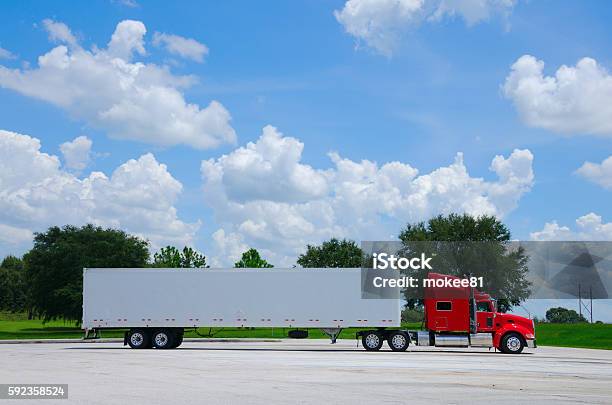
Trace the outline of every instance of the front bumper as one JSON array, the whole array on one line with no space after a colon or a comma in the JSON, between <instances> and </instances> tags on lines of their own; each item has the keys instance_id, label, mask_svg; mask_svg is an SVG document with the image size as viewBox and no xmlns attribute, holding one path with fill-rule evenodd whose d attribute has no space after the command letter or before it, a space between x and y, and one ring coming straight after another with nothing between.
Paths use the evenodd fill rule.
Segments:
<instances>
[{"instance_id":1,"label":"front bumper","mask_svg":"<svg viewBox=\"0 0 612 405\"><path fill-rule=\"evenodd\" d=\"M528 339L530 340L526 340L528 349L529 348L537 348L536 339Z\"/></svg>"}]
</instances>

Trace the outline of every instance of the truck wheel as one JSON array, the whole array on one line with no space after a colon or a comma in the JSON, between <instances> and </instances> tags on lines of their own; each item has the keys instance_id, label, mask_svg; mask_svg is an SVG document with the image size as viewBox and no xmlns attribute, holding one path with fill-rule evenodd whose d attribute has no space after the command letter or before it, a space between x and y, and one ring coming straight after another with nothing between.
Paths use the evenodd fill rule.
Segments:
<instances>
[{"instance_id":1,"label":"truck wheel","mask_svg":"<svg viewBox=\"0 0 612 405\"><path fill-rule=\"evenodd\" d=\"M174 348L179 347L183 342L184 336L183 334L179 334L174 345Z\"/></svg>"},{"instance_id":2,"label":"truck wheel","mask_svg":"<svg viewBox=\"0 0 612 405\"><path fill-rule=\"evenodd\" d=\"M146 329L133 329L128 332L127 341L128 345L133 349L144 349L150 347L150 335Z\"/></svg>"},{"instance_id":3,"label":"truck wheel","mask_svg":"<svg viewBox=\"0 0 612 405\"><path fill-rule=\"evenodd\" d=\"M174 331L166 329L158 329L153 332L151 336L151 344L154 348L161 349L169 349L174 347L175 334Z\"/></svg>"},{"instance_id":4,"label":"truck wheel","mask_svg":"<svg viewBox=\"0 0 612 405\"><path fill-rule=\"evenodd\" d=\"M365 333L362 337L362 344L366 351L379 351L383 344L383 340L382 335L374 331L370 331Z\"/></svg>"},{"instance_id":5,"label":"truck wheel","mask_svg":"<svg viewBox=\"0 0 612 405\"><path fill-rule=\"evenodd\" d=\"M521 336L517 333L510 333L505 335L502 339L500 349L503 353L510 354L520 354L523 350L525 345L523 340Z\"/></svg>"},{"instance_id":6,"label":"truck wheel","mask_svg":"<svg viewBox=\"0 0 612 405\"><path fill-rule=\"evenodd\" d=\"M389 335L387 342L392 351L406 351L409 345L409 340L405 333L397 331L399 332L394 332Z\"/></svg>"},{"instance_id":7,"label":"truck wheel","mask_svg":"<svg viewBox=\"0 0 612 405\"><path fill-rule=\"evenodd\" d=\"M178 347L183 343L184 335L184 331L182 330L180 330L175 333L175 334L173 346L170 348L174 348L173 349Z\"/></svg>"}]
</instances>

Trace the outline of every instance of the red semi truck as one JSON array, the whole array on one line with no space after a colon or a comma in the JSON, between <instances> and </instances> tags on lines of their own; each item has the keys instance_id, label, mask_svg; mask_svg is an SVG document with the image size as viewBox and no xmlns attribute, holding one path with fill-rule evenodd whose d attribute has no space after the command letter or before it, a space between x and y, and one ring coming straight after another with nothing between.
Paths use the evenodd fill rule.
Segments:
<instances>
[{"instance_id":1,"label":"red semi truck","mask_svg":"<svg viewBox=\"0 0 612 405\"><path fill-rule=\"evenodd\" d=\"M505 353L521 353L525 346L535 347L534 323L528 318L497 312L495 302L489 295L470 287L429 287L425 289L424 302L425 312L424 331L401 330L400 299L365 299L362 295L363 279L361 269L137 269L85 269L83 287L83 326L87 336L98 336L98 331L106 329L126 329L125 344L135 349L153 348L170 349L180 346L186 328L213 327L217 328L230 327L282 328L289 331L289 337L306 338L308 329L319 328L330 337L333 344L343 329L356 327L364 348L369 351L380 350L385 341L393 351L405 351L409 345L452 347L494 347ZM452 276L430 273L427 279L445 282L462 280Z\"/></svg>"},{"instance_id":2,"label":"red semi truck","mask_svg":"<svg viewBox=\"0 0 612 405\"><path fill-rule=\"evenodd\" d=\"M490 295L469 287L426 287L424 291L424 331L392 330L383 329L357 332L365 349L371 351L379 350L386 339L391 349L397 351L406 350L410 342L419 346L464 347L492 347L509 354L520 354L525 347L536 348L535 330L533 320L512 314L497 312L496 302ZM429 272L427 279L432 280L461 280L457 277Z\"/></svg>"}]
</instances>

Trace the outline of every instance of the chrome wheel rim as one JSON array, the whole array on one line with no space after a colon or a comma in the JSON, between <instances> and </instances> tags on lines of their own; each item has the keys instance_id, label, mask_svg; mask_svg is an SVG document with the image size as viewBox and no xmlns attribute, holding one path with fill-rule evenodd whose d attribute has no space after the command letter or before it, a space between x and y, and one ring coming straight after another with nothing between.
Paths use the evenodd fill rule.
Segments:
<instances>
[{"instance_id":1,"label":"chrome wheel rim","mask_svg":"<svg viewBox=\"0 0 612 405\"><path fill-rule=\"evenodd\" d=\"M164 333L159 333L155 335L155 345L158 347L163 347L167 345L168 341L168 336Z\"/></svg>"},{"instance_id":2,"label":"chrome wheel rim","mask_svg":"<svg viewBox=\"0 0 612 405\"><path fill-rule=\"evenodd\" d=\"M519 350L521 346L521 342L519 338L515 336L513 336L509 338L508 337L506 345L509 350L514 352Z\"/></svg>"},{"instance_id":3,"label":"chrome wheel rim","mask_svg":"<svg viewBox=\"0 0 612 405\"><path fill-rule=\"evenodd\" d=\"M141 346L144 340L144 336L140 333L135 333L131 335L130 340L133 346Z\"/></svg>"},{"instance_id":4,"label":"chrome wheel rim","mask_svg":"<svg viewBox=\"0 0 612 405\"><path fill-rule=\"evenodd\" d=\"M404 347L406 343L406 339L404 335L400 334L397 334L393 336L391 342L393 347L399 349Z\"/></svg>"},{"instance_id":5,"label":"chrome wheel rim","mask_svg":"<svg viewBox=\"0 0 612 405\"><path fill-rule=\"evenodd\" d=\"M374 334L370 334L368 335L367 335L365 340L367 348L377 348L380 343L380 339L378 335Z\"/></svg>"}]
</instances>

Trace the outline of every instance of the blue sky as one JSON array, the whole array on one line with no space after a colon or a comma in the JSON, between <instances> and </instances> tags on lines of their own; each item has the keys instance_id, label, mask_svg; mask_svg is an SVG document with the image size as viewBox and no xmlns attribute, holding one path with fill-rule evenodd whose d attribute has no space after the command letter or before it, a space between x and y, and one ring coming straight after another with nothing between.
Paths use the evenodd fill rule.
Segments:
<instances>
[{"instance_id":1,"label":"blue sky","mask_svg":"<svg viewBox=\"0 0 612 405\"><path fill-rule=\"evenodd\" d=\"M51 176L72 175L80 182L98 170L109 176L128 160L150 153L182 187L160 209L177 211L174 218L189 236L159 234L157 243L188 241L209 255L228 255L246 246L256 246L281 263L290 263L300 246L277 245L294 234L266 230L295 225L301 246L338 234L359 240L393 236L408 220L421 220L437 211L459 211L469 206L475 214L496 208L517 239L542 238L604 239L612 237L609 177L612 169L601 163L612 155L610 124L592 123L598 119L612 123L608 109L597 110L607 101L612 104L609 71L612 65L610 46L612 9L605 1L492 1L487 17L471 21L469 12L459 8L434 19L431 9L415 17L393 18L374 7L371 15L348 15L344 23L334 14L348 7L345 1L183 2L171 8L164 2L36 2L4 2L0 7L0 47L13 55L0 60L5 69L22 73L39 68L37 58L63 43L61 39L52 40L44 19L67 25L82 49L105 48L120 21L135 20L145 24L144 55L135 51L130 63L141 62L167 68L173 76L189 75L198 81L178 90L185 100L203 109L214 99L232 115L228 125L235 133L235 141L204 148L186 144L160 144L153 133L137 141L111 133L118 128L97 123L91 112L48 101L56 95L33 95L6 80L0 84L0 129L40 139L41 151L58 157L61 166ZM524 171L520 186L501 184L517 196L491 197L491 191L481 191L493 208L477 206L481 185L467 203L457 196L463 192L460 184L449 194L424 199L435 208L416 211L397 206L372 214L369 206L352 207L364 226L346 225L335 196L349 192L335 179L344 176L327 154L333 152L358 165L364 159L381 165L397 160L424 175L452 164L459 151L470 178L496 184L499 176L489 169L496 154L509 159L515 149L531 152L532 180ZM285 137L293 137L304 145L298 168L309 167L314 171L298 182L321 177L323 192L303 191L298 184L268 188L263 183L283 183L283 169L272 167L279 177L253 177L256 169L244 165L246 182L259 182L270 196L266 215L254 191L237 179L211 184L201 169L202 160L212 159L227 173L228 166L217 159L251 142L257 142L265 125L271 125ZM561 105L576 98L581 102L561 114L542 110L540 120L530 121L522 117L518 105L532 100L515 88L503 90L513 64L525 54L545 63L543 75L552 77L563 64L573 68L584 57L593 58L604 76L583 79L600 91L595 94L552 94ZM94 221L103 225L116 225L149 238L150 225L135 223L133 212L105 205L67 218L76 222ZM201 62L181 57L153 44L155 31L196 40L210 49ZM68 169L59 145L84 135L92 142L90 159L83 170ZM394 38L391 55L368 42L372 37L351 33L350 26L361 18L367 18ZM8 215L0 220L12 230L40 231L52 221L48 218L29 220L26 214L18 221ZM324 194L331 201L299 210L301 215L283 222L284 212L321 199ZM13 243L5 236L1 253L16 252L27 248L27 243ZM586 161L600 166L582 175L575 173ZM575 220L593 212L589 225L580 229ZM551 234L533 236L555 221L559 227ZM366 178L359 186L380 182L380 178ZM222 228L224 238L214 241L211 235ZM328 212L332 218L320 218L310 211ZM221 200L210 202L211 194L225 194ZM564 118L580 123L577 128L567 124ZM224 211L226 206L236 203L242 206ZM438 7L445 2L431 1L430 7ZM223 239L227 249L215 246ZM572 87L581 91L580 80ZM77 97L77 104L90 102ZM88 92L86 76L83 91Z\"/></svg>"}]
</instances>

